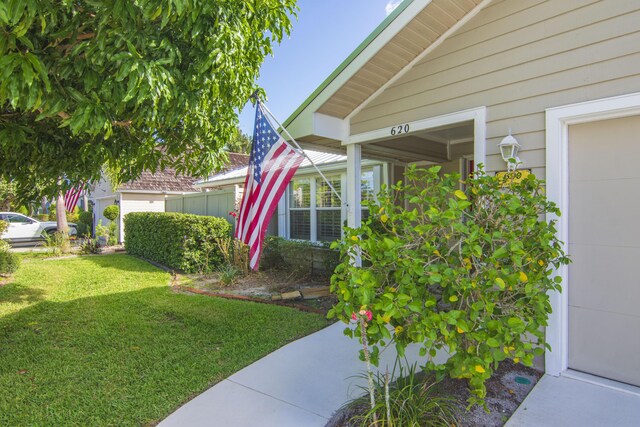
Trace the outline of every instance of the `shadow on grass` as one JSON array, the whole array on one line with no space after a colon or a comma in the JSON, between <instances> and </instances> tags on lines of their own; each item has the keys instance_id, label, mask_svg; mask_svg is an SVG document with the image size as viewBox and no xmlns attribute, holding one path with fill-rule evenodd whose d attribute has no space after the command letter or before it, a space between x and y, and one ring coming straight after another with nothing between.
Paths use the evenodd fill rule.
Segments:
<instances>
[{"instance_id":1,"label":"shadow on grass","mask_svg":"<svg viewBox=\"0 0 640 427\"><path fill-rule=\"evenodd\" d=\"M292 340L327 325L319 316L302 313L287 308L177 294L172 293L166 286L160 286L63 302L41 301L16 313L0 318L0 425L148 425L163 419L183 403L234 372ZM14 289L12 298L39 298L38 293L29 294L28 290ZM99 266L106 266L99 257L90 257ZM137 262L135 271L140 271L141 265ZM126 256L122 256L126 269Z\"/></svg>"},{"instance_id":2,"label":"shadow on grass","mask_svg":"<svg viewBox=\"0 0 640 427\"><path fill-rule=\"evenodd\" d=\"M154 266L142 258L135 257L124 253L119 253L115 254L85 255L80 255L79 259L87 260L93 262L97 267L118 270L140 272L147 272L160 271L160 268Z\"/></svg>"},{"instance_id":3,"label":"shadow on grass","mask_svg":"<svg viewBox=\"0 0 640 427\"><path fill-rule=\"evenodd\" d=\"M27 303L31 304L41 300L44 298L44 291L40 289L28 287L15 283L13 278L8 279L6 284L0 286L0 304L4 303L17 304Z\"/></svg>"}]
</instances>

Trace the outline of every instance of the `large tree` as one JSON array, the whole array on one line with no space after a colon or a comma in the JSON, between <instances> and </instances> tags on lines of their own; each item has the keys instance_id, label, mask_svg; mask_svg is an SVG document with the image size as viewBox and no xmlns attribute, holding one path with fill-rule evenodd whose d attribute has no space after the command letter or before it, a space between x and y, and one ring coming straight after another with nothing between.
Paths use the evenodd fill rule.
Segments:
<instances>
[{"instance_id":1,"label":"large tree","mask_svg":"<svg viewBox=\"0 0 640 427\"><path fill-rule=\"evenodd\" d=\"M0 176L14 183L20 194L36 197L34 181L41 194L57 195L59 178L67 178L71 183L97 179L104 165L120 180L134 179L141 171L169 167L194 175L205 175L225 161L222 148L236 133L238 111L256 89L255 81L264 58L291 28L291 17L296 11L295 0L6 0L0 3Z\"/></svg>"}]
</instances>

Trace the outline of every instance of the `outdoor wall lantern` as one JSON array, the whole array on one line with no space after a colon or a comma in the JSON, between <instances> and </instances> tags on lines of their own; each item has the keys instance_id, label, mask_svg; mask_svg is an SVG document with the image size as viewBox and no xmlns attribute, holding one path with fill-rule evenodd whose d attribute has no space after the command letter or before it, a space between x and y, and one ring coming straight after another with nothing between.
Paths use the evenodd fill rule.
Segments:
<instances>
[{"instance_id":1,"label":"outdoor wall lantern","mask_svg":"<svg viewBox=\"0 0 640 427\"><path fill-rule=\"evenodd\" d=\"M498 145L503 159L507 164L508 171L511 172L515 171L522 162L520 160L517 156L518 152L521 147L515 138L511 134L511 128L509 131L509 135L504 138Z\"/></svg>"}]
</instances>

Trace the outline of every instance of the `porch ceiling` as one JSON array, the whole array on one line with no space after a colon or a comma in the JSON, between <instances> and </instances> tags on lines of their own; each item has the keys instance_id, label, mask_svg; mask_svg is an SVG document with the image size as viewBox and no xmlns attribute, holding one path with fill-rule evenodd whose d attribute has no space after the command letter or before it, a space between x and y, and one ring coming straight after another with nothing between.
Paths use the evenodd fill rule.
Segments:
<instances>
[{"instance_id":1,"label":"porch ceiling","mask_svg":"<svg viewBox=\"0 0 640 427\"><path fill-rule=\"evenodd\" d=\"M394 36L354 74L320 106L317 112L339 118L344 119L386 84L404 68L427 49L467 14L473 10L483 0L434 0L429 3L401 30Z\"/></svg>"},{"instance_id":2,"label":"porch ceiling","mask_svg":"<svg viewBox=\"0 0 640 427\"><path fill-rule=\"evenodd\" d=\"M367 159L408 163L420 161L427 161L435 163L439 163L460 157L460 155L473 153L474 128L473 121L420 131L404 135L366 143L362 143L362 157ZM340 141L310 136L298 140L302 147L311 149L336 153L346 154L346 147L342 145Z\"/></svg>"}]
</instances>

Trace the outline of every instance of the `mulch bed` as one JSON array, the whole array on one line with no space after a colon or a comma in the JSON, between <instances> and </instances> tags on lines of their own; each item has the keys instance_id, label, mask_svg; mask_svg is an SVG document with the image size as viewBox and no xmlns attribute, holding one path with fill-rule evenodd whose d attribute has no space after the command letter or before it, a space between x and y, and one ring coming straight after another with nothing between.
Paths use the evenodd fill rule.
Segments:
<instances>
[{"instance_id":1,"label":"mulch bed","mask_svg":"<svg viewBox=\"0 0 640 427\"><path fill-rule=\"evenodd\" d=\"M500 363L499 369L494 373L493 377L486 382L487 392L486 404L488 412L481 406L475 406L467 410L467 400L470 395L466 380L447 378L436 385L441 396L455 398L458 402L458 423L455 427L500 427L505 424L537 382L543 374L539 371L507 360ZM356 424L349 423L349 419L359 413L357 409L342 408L336 412L325 427L356 427ZM423 373L423 378L427 377Z\"/></svg>"}]
</instances>

